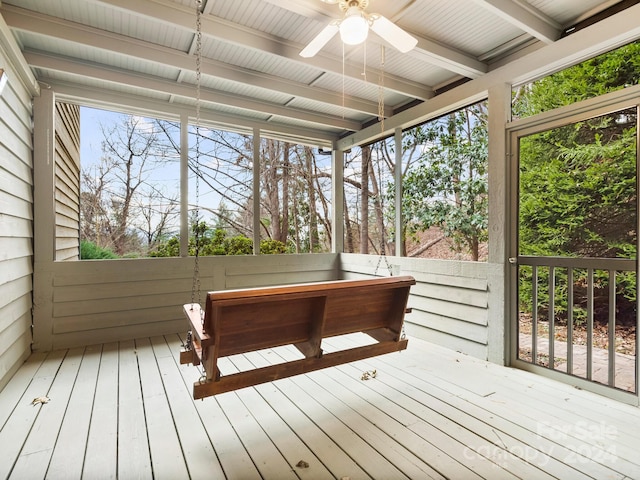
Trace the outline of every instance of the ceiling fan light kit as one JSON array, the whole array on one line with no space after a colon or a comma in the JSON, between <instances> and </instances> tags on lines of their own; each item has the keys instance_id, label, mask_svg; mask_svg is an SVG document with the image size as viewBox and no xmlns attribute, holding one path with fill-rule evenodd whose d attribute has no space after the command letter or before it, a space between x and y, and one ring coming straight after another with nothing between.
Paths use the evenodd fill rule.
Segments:
<instances>
[{"instance_id":1,"label":"ceiling fan light kit","mask_svg":"<svg viewBox=\"0 0 640 480\"><path fill-rule=\"evenodd\" d=\"M353 6L348 9L346 14L339 27L341 39L346 45L358 45L362 43L367 39L369 28L369 22L364 13L358 6Z\"/></svg>"},{"instance_id":2,"label":"ceiling fan light kit","mask_svg":"<svg viewBox=\"0 0 640 480\"><path fill-rule=\"evenodd\" d=\"M417 40L385 17L377 13L367 14L365 10L370 0L322 0L325 4L337 4L344 14L343 18L334 20L328 25L300 52L300 56L307 58L312 57L317 53L339 32L343 43L349 45L357 45L363 43L367 38L369 29L373 30L375 33L402 53L408 52L417 45Z\"/></svg>"}]
</instances>

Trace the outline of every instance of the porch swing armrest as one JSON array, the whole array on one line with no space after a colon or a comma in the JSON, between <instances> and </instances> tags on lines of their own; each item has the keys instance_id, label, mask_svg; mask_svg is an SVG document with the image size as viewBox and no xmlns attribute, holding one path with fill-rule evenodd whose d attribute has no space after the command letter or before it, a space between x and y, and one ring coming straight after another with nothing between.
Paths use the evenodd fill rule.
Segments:
<instances>
[{"instance_id":1,"label":"porch swing armrest","mask_svg":"<svg viewBox=\"0 0 640 480\"><path fill-rule=\"evenodd\" d=\"M192 341L191 350L188 350L180 352L180 364L188 364L199 365L203 362L202 351L214 343L213 339L203 331L201 308L199 304L184 304L183 309L189 323L189 329L192 335Z\"/></svg>"}]
</instances>

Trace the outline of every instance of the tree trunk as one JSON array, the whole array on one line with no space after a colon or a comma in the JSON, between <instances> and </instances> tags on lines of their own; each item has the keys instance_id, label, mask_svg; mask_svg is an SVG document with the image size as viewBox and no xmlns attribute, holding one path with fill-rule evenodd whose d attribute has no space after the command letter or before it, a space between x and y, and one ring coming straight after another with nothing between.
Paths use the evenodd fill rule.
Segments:
<instances>
[{"instance_id":1,"label":"tree trunk","mask_svg":"<svg viewBox=\"0 0 640 480\"><path fill-rule=\"evenodd\" d=\"M305 176L307 184L309 206L309 252L314 252L319 243L319 237L317 216L316 207L316 193L313 179L312 160L313 152L310 147L304 147L305 169Z\"/></svg>"},{"instance_id":2,"label":"tree trunk","mask_svg":"<svg viewBox=\"0 0 640 480\"><path fill-rule=\"evenodd\" d=\"M275 238L285 244L287 243L289 230L289 204L290 174L290 149L291 147L289 143L285 142L284 145L282 171L282 206L280 235Z\"/></svg>"},{"instance_id":3,"label":"tree trunk","mask_svg":"<svg viewBox=\"0 0 640 480\"><path fill-rule=\"evenodd\" d=\"M377 177L374 168L369 168L369 173L371 181L372 191L372 195L376 220L376 226L378 233L378 239L379 253L384 256L387 253L386 242L386 234L384 224L383 210L382 206L380 189Z\"/></svg>"},{"instance_id":4,"label":"tree trunk","mask_svg":"<svg viewBox=\"0 0 640 480\"><path fill-rule=\"evenodd\" d=\"M362 169L361 176L362 180L361 185L361 217L360 240L360 253L364 254L368 254L369 236L368 213L369 185L369 171L371 159L371 153L369 145L361 148L362 156Z\"/></svg>"},{"instance_id":5,"label":"tree trunk","mask_svg":"<svg viewBox=\"0 0 640 480\"><path fill-rule=\"evenodd\" d=\"M349 214L349 211L346 199L345 197L343 200L344 221L345 229L345 236L346 234L345 240L346 244L345 245L345 251L348 253L354 253L354 246L352 226Z\"/></svg>"}]
</instances>

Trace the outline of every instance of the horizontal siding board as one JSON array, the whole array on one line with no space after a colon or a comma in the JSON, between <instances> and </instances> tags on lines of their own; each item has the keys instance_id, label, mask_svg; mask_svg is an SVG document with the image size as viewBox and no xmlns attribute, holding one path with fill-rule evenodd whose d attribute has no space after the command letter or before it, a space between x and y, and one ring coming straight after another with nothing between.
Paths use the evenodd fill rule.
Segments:
<instances>
[{"instance_id":1,"label":"horizontal siding board","mask_svg":"<svg viewBox=\"0 0 640 480\"><path fill-rule=\"evenodd\" d=\"M3 169L12 174L14 177L19 178L29 183L32 183L32 170L29 163L24 158L30 159L32 150L30 144L20 143L19 142L16 148L11 149L9 145L3 143L5 139L0 144L0 169Z\"/></svg>"},{"instance_id":2,"label":"horizontal siding board","mask_svg":"<svg viewBox=\"0 0 640 480\"><path fill-rule=\"evenodd\" d=\"M412 287L412 293L424 297L441 300L483 308L488 308L488 295L486 290L475 290L463 288L453 288L449 286L429 283L424 283L417 281L416 285Z\"/></svg>"},{"instance_id":3,"label":"horizontal siding board","mask_svg":"<svg viewBox=\"0 0 640 480\"><path fill-rule=\"evenodd\" d=\"M12 281L32 274L32 262L30 257L21 257L5 261L0 264L0 285L3 285ZM0 298L0 305L2 304L2 300Z\"/></svg>"},{"instance_id":4,"label":"horizontal siding board","mask_svg":"<svg viewBox=\"0 0 640 480\"><path fill-rule=\"evenodd\" d=\"M60 214L56 214L56 233L60 232L61 236L64 232L75 232L76 243L79 243L78 234L79 229L78 214L75 218L71 218Z\"/></svg>"},{"instance_id":5,"label":"horizontal siding board","mask_svg":"<svg viewBox=\"0 0 640 480\"><path fill-rule=\"evenodd\" d=\"M387 261L393 268L399 268L399 274L408 274L416 277L422 274L434 274L452 277L483 279L487 275L489 267L487 263L483 262L413 258L388 256L386 261L380 261L380 257L376 255L348 254L340 254L340 270L345 271L351 271L372 274L377 268L379 276L385 276L389 274L386 264Z\"/></svg>"},{"instance_id":6,"label":"horizontal siding board","mask_svg":"<svg viewBox=\"0 0 640 480\"><path fill-rule=\"evenodd\" d=\"M0 351L4 351L10 348L16 340L18 340L25 336L31 336L31 321L30 312L24 312L12 321L7 328L0 330Z\"/></svg>"},{"instance_id":7,"label":"horizontal siding board","mask_svg":"<svg viewBox=\"0 0 640 480\"><path fill-rule=\"evenodd\" d=\"M31 193L27 198L19 198L0 190L0 214L6 214L18 218L33 219L32 197Z\"/></svg>"},{"instance_id":8,"label":"horizontal siding board","mask_svg":"<svg viewBox=\"0 0 640 480\"><path fill-rule=\"evenodd\" d=\"M101 284L94 284L89 288L85 285L69 285L57 288L54 293L54 302L58 303L69 302L90 302L98 300L104 300L138 298L151 295L159 295L178 294L182 295L186 292L190 292L192 287L192 280L188 278L166 280L160 279L112 282Z\"/></svg>"},{"instance_id":9,"label":"horizontal siding board","mask_svg":"<svg viewBox=\"0 0 640 480\"><path fill-rule=\"evenodd\" d=\"M78 204L71 199L63 195L58 195L58 192L56 192L56 202L57 200L56 208L56 212L61 215L71 218L77 218L79 210Z\"/></svg>"},{"instance_id":10,"label":"horizontal siding board","mask_svg":"<svg viewBox=\"0 0 640 480\"><path fill-rule=\"evenodd\" d=\"M411 274L418 282L466 289L487 292L487 282L486 278L465 277L458 277L447 275L429 273L419 272L411 272Z\"/></svg>"},{"instance_id":11,"label":"horizontal siding board","mask_svg":"<svg viewBox=\"0 0 640 480\"><path fill-rule=\"evenodd\" d=\"M275 270L284 273L289 272L312 271L317 270L324 271L337 269L337 255L333 254L304 254L302 255L279 255L275 257L269 255L237 257L224 257L228 260L225 265L225 271L227 276L246 275L248 272L247 267L251 268L250 272L254 274L266 274L271 273ZM272 260L277 259L276 263Z\"/></svg>"},{"instance_id":12,"label":"horizontal siding board","mask_svg":"<svg viewBox=\"0 0 640 480\"><path fill-rule=\"evenodd\" d=\"M32 238L33 234L33 224L29 219L17 217L2 213L0 213L0 230L2 237L13 237Z\"/></svg>"},{"instance_id":13,"label":"horizontal siding board","mask_svg":"<svg viewBox=\"0 0 640 480\"><path fill-rule=\"evenodd\" d=\"M335 276L332 270L322 270L306 271L294 272L276 272L261 274L256 274L238 275L226 278L225 286L229 289L255 287L303 283L316 282L334 280Z\"/></svg>"},{"instance_id":14,"label":"horizontal siding board","mask_svg":"<svg viewBox=\"0 0 640 480\"><path fill-rule=\"evenodd\" d=\"M79 245L78 232L77 228L70 227L56 226L56 238L57 236L56 246L58 250L61 249L68 248L73 245L77 247Z\"/></svg>"},{"instance_id":15,"label":"horizontal siding board","mask_svg":"<svg viewBox=\"0 0 640 480\"><path fill-rule=\"evenodd\" d=\"M2 391L5 385L10 379L15 372L23 363L27 359L31 353L30 347L31 343L31 334L30 330L26 330L20 336L13 339L12 343L8 346L0 349L0 391Z\"/></svg>"},{"instance_id":16,"label":"horizontal siding board","mask_svg":"<svg viewBox=\"0 0 640 480\"><path fill-rule=\"evenodd\" d=\"M29 324L31 323L30 316L32 305L31 295L28 293L25 294L15 299L0 306L0 332L4 331L10 327L12 323L21 318L25 317L29 317Z\"/></svg>"},{"instance_id":17,"label":"horizontal siding board","mask_svg":"<svg viewBox=\"0 0 640 480\"><path fill-rule=\"evenodd\" d=\"M488 340L488 332L485 326L476 324L462 320L458 320L426 312L414 311L405 317L406 322L440 332L465 338L474 342L486 345Z\"/></svg>"},{"instance_id":18,"label":"horizontal siding board","mask_svg":"<svg viewBox=\"0 0 640 480\"><path fill-rule=\"evenodd\" d=\"M185 331L185 323L182 319L165 322L158 322L152 325L148 324L132 325L122 327L108 328L54 335L53 340L53 349L68 348L75 346L93 345L99 343L139 338L147 336L151 333L154 335L163 335L179 333Z\"/></svg>"},{"instance_id":19,"label":"horizontal siding board","mask_svg":"<svg viewBox=\"0 0 640 480\"><path fill-rule=\"evenodd\" d=\"M172 321L182 321L186 331L187 321L183 312L182 305L172 305L138 310L129 310L113 312L107 312L89 315L82 315L61 317L57 317L54 326L54 334L87 331L108 328L147 324Z\"/></svg>"},{"instance_id":20,"label":"horizontal siding board","mask_svg":"<svg viewBox=\"0 0 640 480\"><path fill-rule=\"evenodd\" d=\"M57 200L64 201L68 203L76 203L79 201L77 200L79 189L79 185L75 185L73 179L69 179L66 173L62 176L57 176L57 180L55 194Z\"/></svg>"},{"instance_id":21,"label":"horizontal siding board","mask_svg":"<svg viewBox=\"0 0 640 480\"><path fill-rule=\"evenodd\" d=\"M58 180L56 186L60 192L70 197L77 196L77 189L79 185L79 170L76 168L72 159L61 157L59 162L56 166L56 177Z\"/></svg>"},{"instance_id":22,"label":"horizontal siding board","mask_svg":"<svg viewBox=\"0 0 640 480\"><path fill-rule=\"evenodd\" d=\"M6 305L15 300L27 294L30 294L32 290L32 275L24 272L19 272L25 274L21 277L18 277L14 280L0 285L0 302Z\"/></svg>"},{"instance_id":23,"label":"horizontal siding board","mask_svg":"<svg viewBox=\"0 0 640 480\"><path fill-rule=\"evenodd\" d=\"M5 158L12 161L1 161L0 166L11 172L15 172L19 178L28 179L32 179L32 174L30 160L31 159L32 145L30 139L27 141L23 141L14 136L9 134L9 136L2 138L3 150L9 153ZM4 124L0 118L0 132Z\"/></svg>"},{"instance_id":24,"label":"horizontal siding board","mask_svg":"<svg viewBox=\"0 0 640 480\"><path fill-rule=\"evenodd\" d=\"M0 237L0 261L15 259L30 256L33 254L33 246L30 239L9 237Z\"/></svg>"},{"instance_id":25,"label":"horizontal siding board","mask_svg":"<svg viewBox=\"0 0 640 480\"><path fill-rule=\"evenodd\" d=\"M447 348L457 352L461 352L476 358L487 359L487 346L461 337L440 332L436 330L432 330L418 325L408 324L407 329L408 335L433 343L439 346ZM411 348L410 341L407 349Z\"/></svg>"},{"instance_id":26,"label":"horizontal siding board","mask_svg":"<svg viewBox=\"0 0 640 480\"><path fill-rule=\"evenodd\" d=\"M28 137L21 137L17 135L12 130L16 125L11 124L8 118L0 117L0 128L1 128L7 131L6 135L3 135L2 140L3 145L11 152L16 152L19 157L24 164L29 166L31 165L30 161L31 157L22 157L21 154L26 146L29 152L32 148L31 132ZM1 101L0 105L2 105Z\"/></svg>"},{"instance_id":27,"label":"horizontal siding board","mask_svg":"<svg viewBox=\"0 0 640 480\"><path fill-rule=\"evenodd\" d=\"M175 307L180 306L190 301L190 297L183 292L168 294L144 295L120 297L115 297L97 300L81 300L70 302L54 302L53 309L53 317L57 317L79 315L89 315L107 312L122 312L143 310L147 308L154 308L159 306L170 307Z\"/></svg>"},{"instance_id":28,"label":"horizontal siding board","mask_svg":"<svg viewBox=\"0 0 640 480\"><path fill-rule=\"evenodd\" d=\"M445 300L440 300L432 299L411 294L408 304L409 307L426 312L437 314L446 317L459 320L463 320L480 325L486 326L488 317L487 313L487 309L480 308L468 305L449 302Z\"/></svg>"},{"instance_id":29,"label":"horizontal siding board","mask_svg":"<svg viewBox=\"0 0 640 480\"><path fill-rule=\"evenodd\" d=\"M130 282L161 279L168 280L192 278L194 262L192 258L176 258L132 259L102 260L84 260L80 262L53 264L54 282L55 287L70 285L87 285L113 283ZM200 263L200 279L207 279L224 271L201 258Z\"/></svg>"},{"instance_id":30,"label":"horizontal siding board","mask_svg":"<svg viewBox=\"0 0 640 480\"><path fill-rule=\"evenodd\" d=\"M8 136L14 137L18 139L30 139L31 133L30 128L30 120L25 122L21 111L20 114L4 101L0 102L0 117L4 126L8 131ZM10 102L11 100L11 96L9 93L7 97ZM7 89L7 93L11 90Z\"/></svg>"},{"instance_id":31,"label":"horizontal siding board","mask_svg":"<svg viewBox=\"0 0 640 480\"><path fill-rule=\"evenodd\" d=\"M32 108L30 94L21 84L11 80L18 77L13 72L9 72L9 76L10 80L5 88L2 95L2 106L15 114L20 124L29 130L31 125L31 112ZM26 142L32 139L29 137L19 137ZM2 68L8 68L4 64ZM1 120L5 117L0 117ZM2 58L0 53L0 59Z\"/></svg>"},{"instance_id":32,"label":"horizontal siding board","mask_svg":"<svg viewBox=\"0 0 640 480\"><path fill-rule=\"evenodd\" d=\"M9 195L20 198L31 198L31 188L30 178L24 179L17 177L12 173L0 168L0 190Z\"/></svg>"},{"instance_id":33,"label":"horizontal siding board","mask_svg":"<svg viewBox=\"0 0 640 480\"><path fill-rule=\"evenodd\" d=\"M78 260L79 256L79 247L77 246L73 248L61 249L56 250L56 261L71 261Z\"/></svg>"}]
</instances>

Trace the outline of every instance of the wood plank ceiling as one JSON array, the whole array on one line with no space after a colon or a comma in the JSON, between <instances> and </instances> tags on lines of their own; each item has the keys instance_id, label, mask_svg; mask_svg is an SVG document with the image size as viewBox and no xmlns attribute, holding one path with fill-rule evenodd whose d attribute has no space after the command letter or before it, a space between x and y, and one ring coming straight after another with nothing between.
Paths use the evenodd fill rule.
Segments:
<instances>
[{"instance_id":1,"label":"wood plank ceiling","mask_svg":"<svg viewBox=\"0 0 640 480\"><path fill-rule=\"evenodd\" d=\"M479 77L542 46L552 43L581 23L637 2L588 0L370 0L367 11L381 13L419 40L416 48L402 55L373 32L364 45L343 48L338 34L313 58L302 58L298 52L330 22L343 14L338 7L319 0L203 0L202 118L216 125L242 131L258 128L267 135L314 145L329 146L332 141L378 121L381 106L387 118L459 83ZM17 41L42 88L52 87L62 100L138 112L194 115L196 70L195 0L0 0L0 12ZM384 64L381 60L381 45L385 45Z\"/></svg>"}]
</instances>

